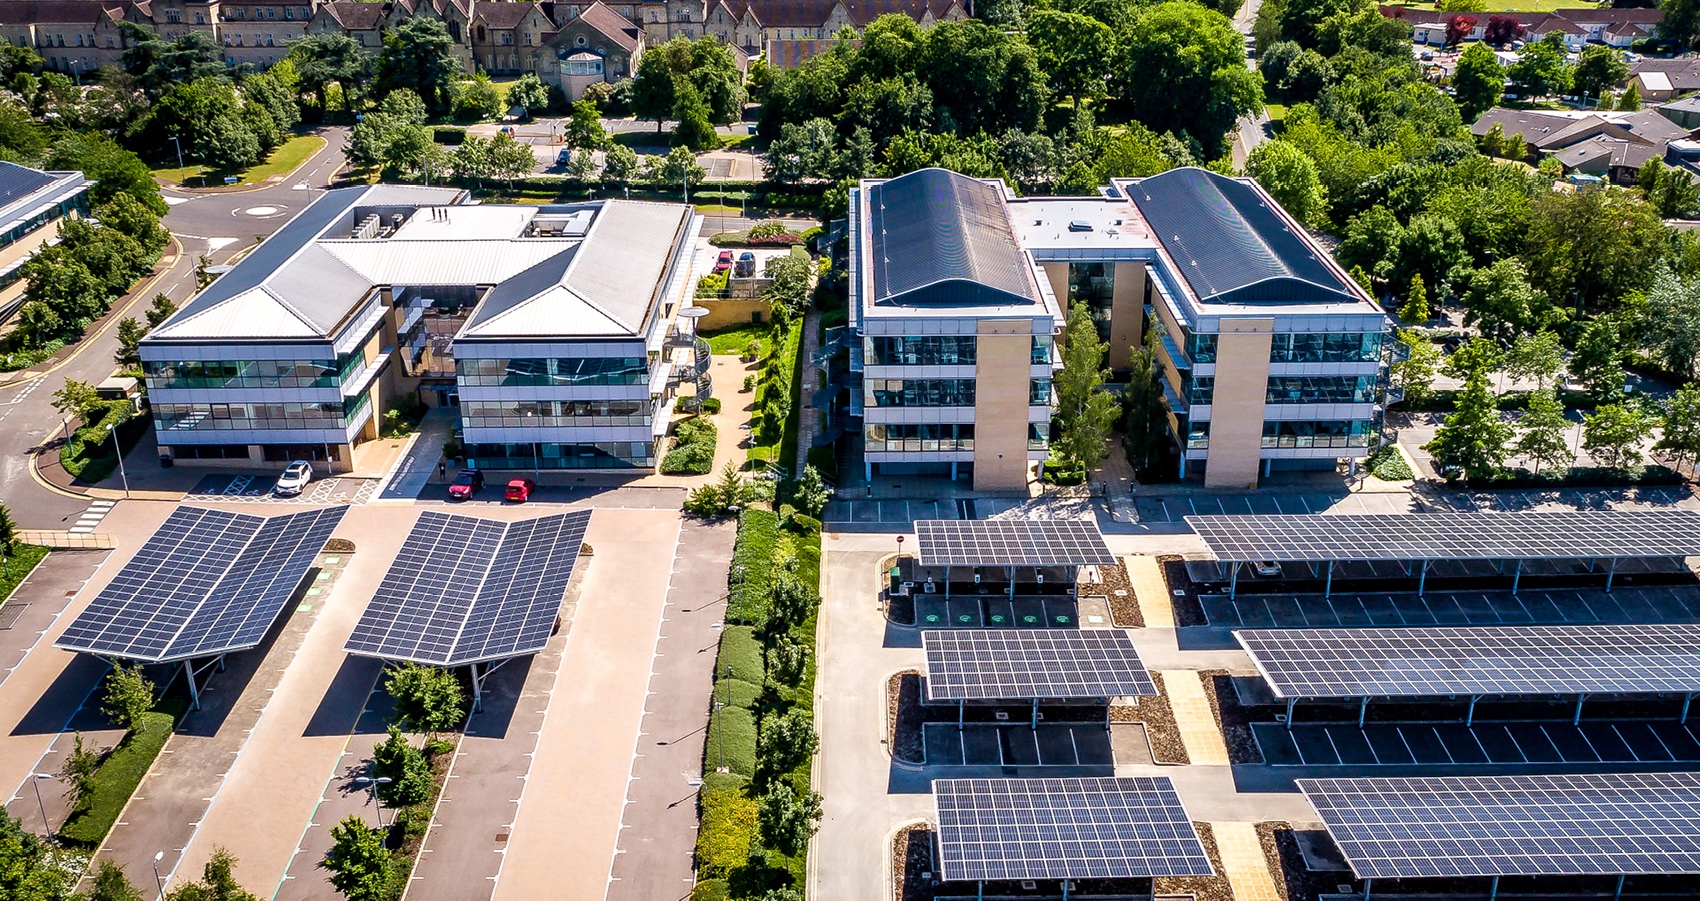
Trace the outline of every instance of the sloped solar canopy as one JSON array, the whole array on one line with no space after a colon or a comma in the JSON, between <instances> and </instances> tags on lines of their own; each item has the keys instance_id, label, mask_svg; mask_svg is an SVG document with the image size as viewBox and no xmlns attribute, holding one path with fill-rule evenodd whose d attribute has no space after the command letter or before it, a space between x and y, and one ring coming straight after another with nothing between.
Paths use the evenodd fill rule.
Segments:
<instances>
[{"instance_id":1,"label":"sloped solar canopy","mask_svg":"<svg viewBox=\"0 0 1700 901\"><path fill-rule=\"evenodd\" d=\"M1094 520L916 520L915 525L920 563L924 567L952 566L1050 566L1115 565L1115 560Z\"/></svg>"},{"instance_id":2,"label":"sloped solar canopy","mask_svg":"<svg viewBox=\"0 0 1700 901\"><path fill-rule=\"evenodd\" d=\"M991 630L923 630L922 641L926 662L928 700L936 701L983 700L1097 700L1158 694L1127 633L1119 629Z\"/></svg>"},{"instance_id":3,"label":"sloped solar canopy","mask_svg":"<svg viewBox=\"0 0 1700 901\"><path fill-rule=\"evenodd\" d=\"M1367 515L1242 515L1188 516L1184 518L1220 562L1324 562L1354 560L1418 561L1433 560L1592 559L1670 558L1700 555L1700 512L1683 510L1498 513L1439 513Z\"/></svg>"},{"instance_id":4,"label":"sloped solar canopy","mask_svg":"<svg viewBox=\"0 0 1700 901\"><path fill-rule=\"evenodd\" d=\"M591 511L577 511L515 522L428 511L420 516L344 647L349 654L443 666L473 665L536 653L545 648L579 554Z\"/></svg>"},{"instance_id":5,"label":"sloped solar canopy","mask_svg":"<svg viewBox=\"0 0 1700 901\"><path fill-rule=\"evenodd\" d=\"M258 516L180 505L53 645L62 649L137 662L160 663L212 657L257 646L307 574L348 508L338 506L273 517Z\"/></svg>"},{"instance_id":6,"label":"sloped solar canopy","mask_svg":"<svg viewBox=\"0 0 1700 901\"><path fill-rule=\"evenodd\" d=\"M944 881L1212 876L1214 870L1169 777L1095 778L985 779L943 779L932 782Z\"/></svg>"},{"instance_id":7,"label":"sloped solar canopy","mask_svg":"<svg viewBox=\"0 0 1700 901\"><path fill-rule=\"evenodd\" d=\"M1315 809L1358 878L1430 878L1528 875L1700 875L1700 773L1650 773L1646 774L1332 779L1298 779L1297 785Z\"/></svg>"},{"instance_id":8,"label":"sloped solar canopy","mask_svg":"<svg viewBox=\"0 0 1700 901\"><path fill-rule=\"evenodd\" d=\"M1039 304L1039 288L1032 264L1022 250L1009 219L1000 186L943 169L929 167L868 187L871 253L867 268L874 304L928 305Z\"/></svg>"}]
</instances>

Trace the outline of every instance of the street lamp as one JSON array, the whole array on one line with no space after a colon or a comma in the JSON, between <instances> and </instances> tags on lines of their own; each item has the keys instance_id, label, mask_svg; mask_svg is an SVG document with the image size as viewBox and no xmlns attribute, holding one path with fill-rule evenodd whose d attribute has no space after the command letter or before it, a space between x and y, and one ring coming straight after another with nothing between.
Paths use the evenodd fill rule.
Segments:
<instances>
[{"instance_id":1,"label":"street lamp","mask_svg":"<svg viewBox=\"0 0 1700 901\"><path fill-rule=\"evenodd\" d=\"M31 783L38 801L38 807L43 818L44 826L47 835L51 836L54 832L43 802L39 786L41 781L54 779L54 775L43 773L32 773Z\"/></svg>"},{"instance_id":2,"label":"street lamp","mask_svg":"<svg viewBox=\"0 0 1700 901\"><path fill-rule=\"evenodd\" d=\"M130 491L127 480L127 472L125 471L122 459L122 452L116 432L116 425L108 427L108 431L112 438L115 455L117 458L118 468L120 472L126 500L130 497Z\"/></svg>"},{"instance_id":3,"label":"street lamp","mask_svg":"<svg viewBox=\"0 0 1700 901\"><path fill-rule=\"evenodd\" d=\"M171 136L170 139L176 148L177 159L179 164L178 168L180 169L184 168L183 160L179 138L176 136Z\"/></svg>"},{"instance_id":4,"label":"street lamp","mask_svg":"<svg viewBox=\"0 0 1700 901\"><path fill-rule=\"evenodd\" d=\"M165 893L165 885L164 880L159 871L159 864L162 860L164 856L164 851L158 851L153 858L153 871L155 876L160 898L163 901Z\"/></svg>"},{"instance_id":5,"label":"street lamp","mask_svg":"<svg viewBox=\"0 0 1700 901\"><path fill-rule=\"evenodd\" d=\"M376 808L380 829L386 826L382 814L382 804L376 793L377 786L393 783L393 779L389 777L376 777L358 776L353 780L357 784L365 785L368 789Z\"/></svg>"},{"instance_id":6,"label":"street lamp","mask_svg":"<svg viewBox=\"0 0 1700 901\"><path fill-rule=\"evenodd\" d=\"M534 481L540 480L540 461L541 425L538 425L537 431L534 435L535 440L531 442L533 446L534 466ZM525 410L523 414L525 419L528 420L538 415L532 410Z\"/></svg>"}]
</instances>

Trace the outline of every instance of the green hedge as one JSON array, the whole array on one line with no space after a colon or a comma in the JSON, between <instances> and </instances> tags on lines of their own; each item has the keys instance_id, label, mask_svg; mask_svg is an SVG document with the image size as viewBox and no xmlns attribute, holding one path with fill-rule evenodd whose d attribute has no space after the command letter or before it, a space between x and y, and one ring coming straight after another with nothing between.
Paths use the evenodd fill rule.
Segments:
<instances>
[{"instance_id":1,"label":"green hedge","mask_svg":"<svg viewBox=\"0 0 1700 901\"><path fill-rule=\"evenodd\" d=\"M713 771L724 765L732 773L746 778L754 776L756 756L756 723L752 711L739 707L724 707L712 713L704 747L704 771Z\"/></svg>"},{"instance_id":2,"label":"green hedge","mask_svg":"<svg viewBox=\"0 0 1700 901\"><path fill-rule=\"evenodd\" d=\"M753 707L761 692L760 685L743 679L727 677L719 679L714 685L713 702L725 705L749 708Z\"/></svg>"},{"instance_id":3,"label":"green hedge","mask_svg":"<svg viewBox=\"0 0 1700 901\"><path fill-rule=\"evenodd\" d=\"M758 828L757 819L758 804L741 786L703 789L700 800L701 816L696 848L696 858L699 876L712 879L724 876L747 863Z\"/></svg>"},{"instance_id":4,"label":"green hedge","mask_svg":"<svg viewBox=\"0 0 1700 901\"><path fill-rule=\"evenodd\" d=\"M779 519L773 511L748 506L740 513L738 534L729 579L728 620L744 624L759 624L765 621L767 600L769 594L779 535Z\"/></svg>"},{"instance_id":5,"label":"green hedge","mask_svg":"<svg viewBox=\"0 0 1700 901\"><path fill-rule=\"evenodd\" d=\"M693 888L688 901L725 901L729 896L727 879L705 879L697 883Z\"/></svg>"},{"instance_id":6,"label":"green hedge","mask_svg":"<svg viewBox=\"0 0 1700 901\"><path fill-rule=\"evenodd\" d=\"M456 146L464 143L467 133L467 128L456 126L435 126L432 130L432 138L435 143L450 146Z\"/></svg>"},{"instance_id":7,"label":"green hedge","mask_svg":"<svg viewBox=\"0 0 1700 901\"><path fill-rule=\"evenodd\" d=\"M705 474L712 471L717 443L717 428L711 420L701 417L694 417L680 421L674 428L676 445L662 460L660 471L664 474Z\"/></svg>"},{"instance_id":8,"label":"green hedge","mask_svg":"<svg viewBox=\"0 0 1700 901\"><path fill-rule=\"evenodd\" d=\"M144 715L139 727L125 736L106 758L95 775L93 788L82 809L69 819L60 831L61 837L78 846L97 847L106 836L173 731L174 718L168 713L151 712Z\"/></svg>"},{"instance_id":9,"label":"green hedge","mask_svg":"<svg viewBox=\"0 0 1700 901\"><path fill-rule=\"evenodd\" d=\"M1415 474L1395 445L1389 444L1378 449L1366 458L1365 465L1373 476L1384 480L1395 481L1415 479Z\"/></svg>"},{"instance_id":10,"label":"green hedge","mask_svg":"<svg viewBox=\"0 0 1700 901\"><path fill-rule=\"evenodd\" d=\"M759 686L765 679L765 667L761 644L755 636L753 626L729 626L723 629L716 664L716 675L718 679L736 679Z\"/></svg>"}]
</instances>

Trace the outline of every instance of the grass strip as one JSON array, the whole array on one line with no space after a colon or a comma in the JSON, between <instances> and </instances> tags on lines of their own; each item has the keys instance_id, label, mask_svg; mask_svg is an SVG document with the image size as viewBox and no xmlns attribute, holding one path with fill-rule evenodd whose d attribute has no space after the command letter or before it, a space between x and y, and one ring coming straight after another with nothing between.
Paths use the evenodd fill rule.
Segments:
<instances>
[{"instance_id":1,"label":"grass strip","mask_svg":"<svg viewBox=\"0 0 1700 901\"><path fill-rule=\"evenodd\" d=\"M81 809L68 819L59 834L68 842L91 848L98 847L115 823L139 784L173 732L174 718L170 713L151 712L144 715L138 728L128 733L106 757L93 779L93 788Z\"/></svg>"}]
</instances>

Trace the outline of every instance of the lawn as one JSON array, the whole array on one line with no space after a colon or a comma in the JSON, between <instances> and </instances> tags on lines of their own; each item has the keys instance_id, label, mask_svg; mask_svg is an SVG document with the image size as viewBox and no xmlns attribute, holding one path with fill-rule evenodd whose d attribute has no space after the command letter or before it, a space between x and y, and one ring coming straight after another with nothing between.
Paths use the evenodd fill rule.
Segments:
<instances>
[{"instance_id":1,"label":"lawn","mask_svg":"<svg viewBox=\"0 0 1700 901\"><path fill-rule=\"evenodd\" d=\"M16 588L47 555L50 549L42 546L18 543L14 544L7 555L7 561L4 567L0 567L0 602L9 597Z\"/></svg>"},{"instance_id":2,"label":"lawn","mask_svg":"<svg viewBox=\"0 0 1700 901\"><path fill-rule=\"evenodd\" d=\"M742 325L730 328L701 333L701 337L708 341L713 353L724 355L740 355L749 341L754 338L760 346L758 360L764 360L771 354L773 345L773 329L768 323Z\"/></svg>"},{"instance_id":3,"label":"lawn","mask_svg":"<svg viewBox=\"0 0 1700 901\"><path fill-rule=\"evenodd\" d=\"M211 170L203 173L203 167L190 165L180 168L153 169L153 175L159 179L182 185L193 182L193 187L220 186L226 176L237 176L239 185L259 184L274 176L288 174L325 147L326 141L317 135L295 135L271 152L267 159L246 170L238 171Z\"/></svg>"},{"instance_id":4,"label":"lawn","mask_svg":"<svg viewBox=\"0 0 1700 901\"><path fill-rule=\"evenodd\" d=\"M106 758L94 778L94 787L81 811L69 819L60 831L61 836L73 844L88 847L98 846L112 827L135 790L173 731L174 718L170 713L152 712L145 715L139 728L126 736Z\"/></svg>"},{"instance_id":5,"label":"lawn","mask_svg":"<svg viewBox=\"0 0 1700 901\"><path fill-rule=\"evenodd\" d=\"M1268 103L1265 107L1266 113L1273 124L1278 128L1282 124L1287 113L1287 106L1283 104L1273 103Z\"/></svg>"}]
</instances>

